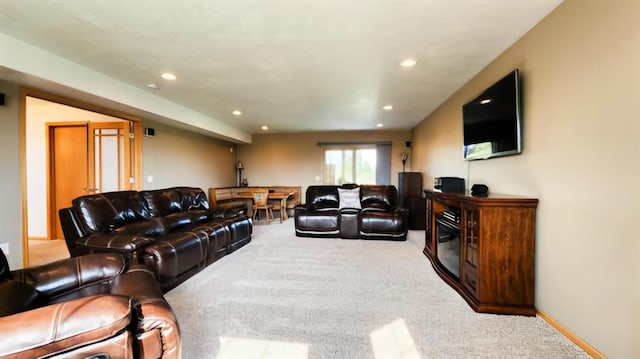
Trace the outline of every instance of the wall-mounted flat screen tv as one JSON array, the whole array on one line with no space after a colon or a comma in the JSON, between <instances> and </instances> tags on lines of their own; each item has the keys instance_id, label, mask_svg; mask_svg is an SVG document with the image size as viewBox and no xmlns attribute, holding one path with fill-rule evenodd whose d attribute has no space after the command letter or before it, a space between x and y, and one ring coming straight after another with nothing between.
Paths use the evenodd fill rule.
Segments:
<instances>
[{"instance_id":1,"label":"wall-mounted flat screen tv","mask_svg":"<svg viewBox=\"0 0 640 359\"><path fill-rule=\"evenodd\" d=\"M475 98L463 106L463 136L464 140L463 151L464 160L476 160L518 154L522 151L521 139L520 86L519 70L516 69L498 81Z\"/></svg>"}]
</instances>

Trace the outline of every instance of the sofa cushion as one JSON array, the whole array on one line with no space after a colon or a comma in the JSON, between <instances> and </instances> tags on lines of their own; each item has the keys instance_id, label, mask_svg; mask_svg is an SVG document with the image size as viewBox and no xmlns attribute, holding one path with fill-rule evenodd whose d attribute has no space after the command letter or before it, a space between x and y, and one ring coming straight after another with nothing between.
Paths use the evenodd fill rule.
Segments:
<instances>
[{"instance_id":1,"label":"sofa cushion","mask_svg":"<svg viewBox=\"0 0 640 359\"><path fill-rule=\"evenodd\" d=\"M167 228L161 218L153 218L146 220L142 220L135 222L126 224L117 228L112 231L112 233L121 234L138 234L146 236L156 237L164 234L167 232Z\"/></svg>"},{"instance_id":2,"label":"sofa cushion","mask_svg":"<svg viewBox=\"0 0 640 359\"><path fill-rule=\"evenodd\" d=\"M339 200L339 209L348 208L361 209L360 196L360 189L361 188L357 187L352 189L348 189L338 188Z\"/></svg>"},{"instance_id":3,"label":"sofa cushion","mask_svg":"<svg viewBox=\"0 0 640 359\"><path fill-rule=\"evenodd\" d=\"M214 217L214 213L208 210L190 210L189 213L191 220L192 223L199 223L204 222Z\"/></svg>"},{"instance_id":4,"label":"sofa cushion","mask_svg":"<svg viewBox=\"0 0 640 359\"><path fill-rule=\"evenodd\" d=\"M169 214L158 218L158 220L162 222L165 227L169 231L188 225L192 223L192 215L187 212L177 212L175 213Z\"/></svg>"},{"instance_id":5,"label":"sofa cushion","mask_svg":"<svg viewBox=\"0 0 640 359\"><path fill-rule=\"evenodd\" d=\"M340 224L339 221L340 215L337 210L328 210L324 211L304 211L304 214L301 214L295 217L295 225L297 230L315 232L333 232L338 233Z\"/></svg>"}]
</instances>

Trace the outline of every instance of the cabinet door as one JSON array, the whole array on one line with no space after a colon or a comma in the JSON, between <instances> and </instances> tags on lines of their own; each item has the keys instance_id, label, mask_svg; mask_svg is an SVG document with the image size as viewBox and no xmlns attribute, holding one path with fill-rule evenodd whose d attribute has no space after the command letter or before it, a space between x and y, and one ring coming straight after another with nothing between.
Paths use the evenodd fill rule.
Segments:
<instances>
[{"instance_id":1,"label":"cabinet door","mask_svg":"<svg viewBox=\"0 0 640 359\"><path fill-rule=\"evenodd\" d=\"M433 231L433 201L431 196L427 195L425 201L425 248L428 253L433 256L434 252Z\"/></svg>"},{"instance_id":2,"label":"cabinet door","mask_svg":"<svg viewBox=\"0 0 640 359\"><path fill-rule=\"evenodd\" d=\"M403 172L398 174L398 194L401 201L408 198L421 198L423 190L422 183L422 173L418 172Z\"/></svg>"},{"instance_id":3,"label":"cabinet door","mask_svg":"<svg viewBox=\"0 0 640 359\"><path fill-rule=\"evenodd\" d=\"M461 264L462 272L462 282L466 289L469 290L477 299L479 289L478 280L479 276L480 260L480 210L472 206L465 206L463 209L463 215L462 252Z\"/></svg>"}]
</instances>

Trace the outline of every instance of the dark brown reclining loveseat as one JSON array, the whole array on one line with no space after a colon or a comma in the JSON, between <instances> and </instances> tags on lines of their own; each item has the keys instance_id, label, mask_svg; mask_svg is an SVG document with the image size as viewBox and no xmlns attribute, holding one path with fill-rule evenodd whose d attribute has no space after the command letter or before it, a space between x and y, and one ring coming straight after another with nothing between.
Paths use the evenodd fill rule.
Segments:
<instances>
[{"instance_id":1,"label":"dark brown reclining loveseat","mask_svg":"<svg viewBox=\"0 0 640 359\"><path fill-rule=\"evenodd\" d=\"M140 265L127 265L124 257L114 253L93 254L60 260L46 265L10 271L4 253L0 252L0 358L180 358L181 343L178 323L152 272Z\"/></svg>"},{"instance_id":2,"label":"dark brown reclining loveseat","mask_svg":"<svg viewBox=\"0 0 640 359\"><path fill-rule=\"evenodd\" d=\"M317 185L307 187L305 204L297 206L295 210L295 227L296 235L300 237L328 237L354 239L356 238L367 239L406 240L408 211L398 205L398 195L396 187L391 185L346 185L342 186L328 185Z\"/></svg>"},{"instance_id":3,"label":"dark brown reclining loveseat","mask_svg":"<svg viewBox=\"0 0 640 359\"><path fill-rule=\"evenodd\" d=\"M221 257L234 251L250 241L252 233L252 222L242 211L217 208L210 208L206 195L201 189L189 187L175 187L159 190L111 192L78 197L72 201L72 207L62 209L59 213L64 236L71 256L100 252L115 252L125 255L131 262L143 264L153 271L163 290L167 291Z\"/></svg>"}]
</instances>

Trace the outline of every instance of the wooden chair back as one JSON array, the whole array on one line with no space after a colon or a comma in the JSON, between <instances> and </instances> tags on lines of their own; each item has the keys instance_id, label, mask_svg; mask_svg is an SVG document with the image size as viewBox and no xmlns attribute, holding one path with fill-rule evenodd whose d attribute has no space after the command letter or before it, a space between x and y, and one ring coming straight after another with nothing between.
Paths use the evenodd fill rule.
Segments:
<instances>
[{"instance_id":1,"label":"wooden chair back","mask_svg":"<svg viewBox=\"0 0 640 359\"><path fill-rule=\"evenodd\" d=\"M252 194L254 205L254 206L259 207L264 207L267 205L268 195L269 193L267 188L257 188L252 190Z\"/></svg>"}]
</instances>

